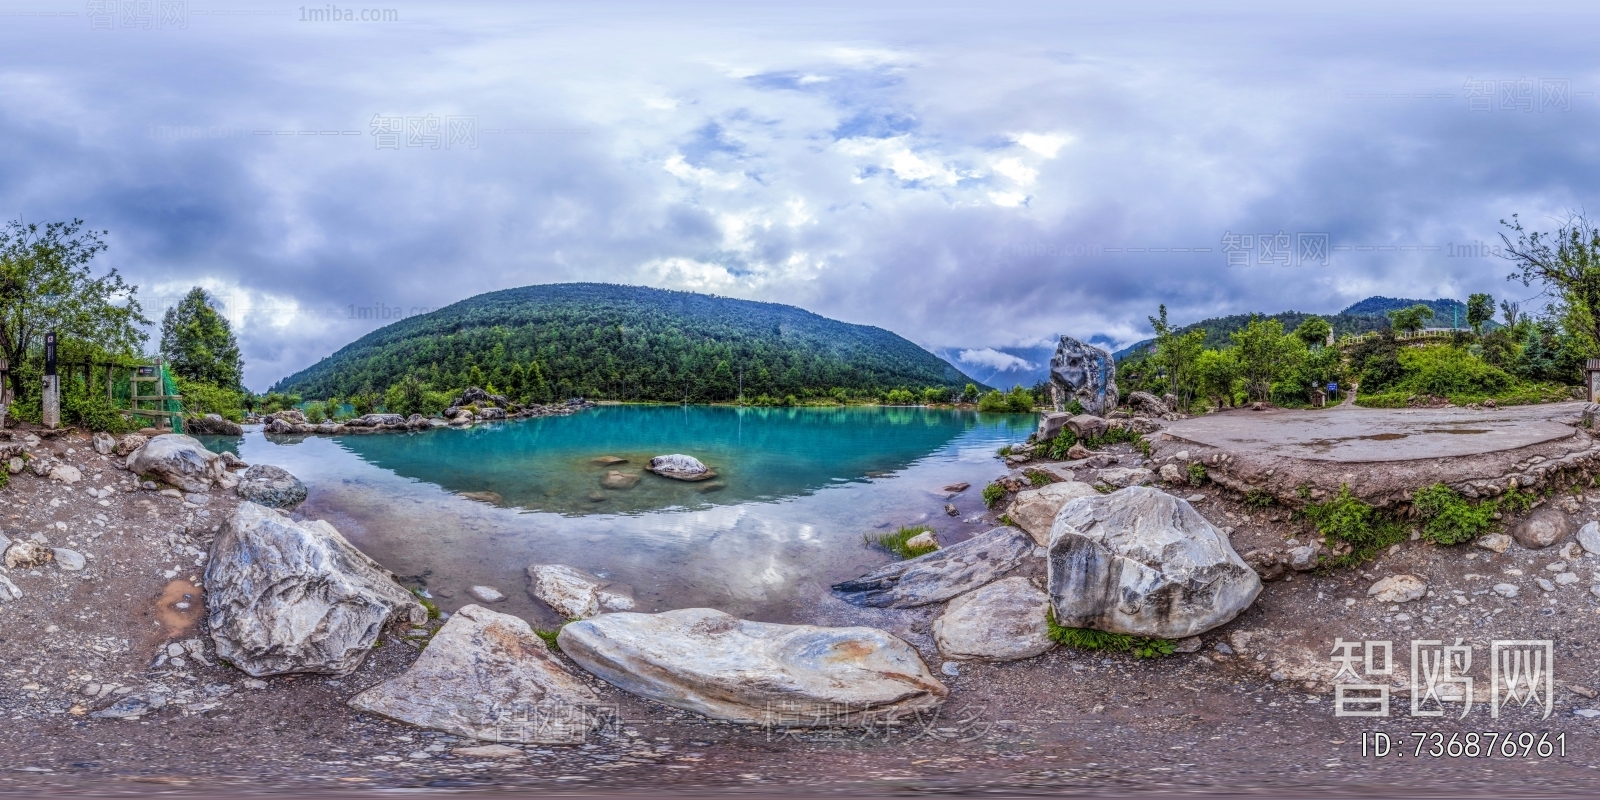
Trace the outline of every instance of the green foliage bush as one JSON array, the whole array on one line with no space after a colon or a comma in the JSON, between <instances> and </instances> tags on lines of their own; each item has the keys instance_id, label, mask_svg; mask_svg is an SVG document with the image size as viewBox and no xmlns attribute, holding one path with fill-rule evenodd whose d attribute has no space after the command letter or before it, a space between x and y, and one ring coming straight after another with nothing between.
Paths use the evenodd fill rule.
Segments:
<instances>
[{"instance_id":1,"label":"green foliage bush","mask_svg":"<svg viewBox=\"0 0 1600 800\"><path fill-rule=\"evenodd\" d=\"M244 392L237 390L223 387L201 381L185 379L179 376L176 380L183 407L186 413L196 415L215 413L235 422L242 422L244 407Z\"/></svg>"},{"instance_id":2,"label":"green foliage bush","mask_svg":"<svg viewBox=\"0 0 1600 800\"><path fill-rule=\"evenodd\" d=\"M984 412L1006 412L1010 410L1008 405L1006 396L998 390L991 390L981 396L978 402L978 410Z\"/></svg>"},{"instance_id":3,"label":"green foliage bush","mask_svg":"<svg viewBox=\"0 0 1600 800\"><path fill-rule=\"evenodd\" d=\"M1515 380L1503 370L1486 363L1463 348L1447 346L1430 346L1417 348L1406 348L1398 356L1406 375L1400 386L1413 392L1447 397L1459 394L1494 395L1509 388Z\"/></svg>"},{"instance_id":4,"label":"green foliage bush","mask_svg":"<svg viewBox=\"0 0 1600 800\"><path fill-rule=\"evenodd\" d=\"M1441 545L1451 545L1469 542L1490 529L1494 523L1493 517L1498 504L1490 502L1474 505L1469 503L1454 490L1439 482L1416 493L1412 506L1424 521L1423 534L1426 539Z\"/></svg>"},{"instance_id":5,"label":"green foliage bush","mask_svg":"<svg viewBox=\"0 0 1600 800\"><path fill-rule=\"evenodd\" d=\"M69 424L77 425L91 431L102 431L117 435L133 431L137 428L112 401L107 400L103 394L68 391L62 399L63 420Z\"/></svg>"},{"instance_id":6,"label":"green foliage bush","mask_svg":"<svg viewBox=\"0 0 1600 800\"><path fill-rule=\"evenodd\" d=\"M906 389L894 389L887 392L885 396L885 403L889 405L912 405L917 402L917 398L913 393Z\"/></svg>"},{"instance_id":7,"label":"green foliage bush","mask_svg":"<svg viewBox=\"0 0 1600 800\"><path fill-rule=\"evenodd\" d=\"M992 508L1007 492L1005 488L998 483L991 483L986 485L982 492L982 498L986 507Z\"/></svg>"},{"instance_id":8,"label":"green foliage bush","mask_svg":"<svg viewBox=\"0 0 1600 800\"><path fill-rule=\"evenodd\" d=\"M862 535L867 544L880 547L902 559L914 558L937 550L937 546L908 546L908 541L919 534L931 531L930 527L923 525L903 526L892 532L886 533L870 533Z\"/></svg>"},{"instance_id":9,"label":"green foliage bush","mask_svg":"<svg viewBox=\"0 0 1600 800\"><path fill-rule=\"evenodd\" d=\"M1168 655L1175 651L1175 643L1168 639L1145 637L1088 629L1063 627L1056 623L1052 612L1047 612L1047 634L1050 639L1063 646L1079 649L1106 652L1130 652L1135 658L1151 658Z\"/></svg>"},{"instance_id":10,"label":"green foliage bush","mask_svg":"<svg viewBox=\"0 0 1600 800\"><path fill-rule=\"evenodd\" d=\"M1374 558L1382 550L1405 539L1407 535L1402 525L1381 515L1372 507L1351 494L1347 485L1342 485L1339 494L1324 503L1307 505L1303 512L1308 520L1325 536L1337 543L1348 544L1351 548L1349 553L1329 560L1329 566L1353 566Z\"/></svg>"},{"instance_id":11,"label":"green foliage bush","mask_svg":"<svg viewBox=\"0 0 1600 800\"><path fill-rule=\"evenodd\" d=\"M1209 479L1205 467L1200 462L1190 463L1187 470L1189 483L1192 485L1198 486L1204 483Z\"/></svg>"}]
</instances>

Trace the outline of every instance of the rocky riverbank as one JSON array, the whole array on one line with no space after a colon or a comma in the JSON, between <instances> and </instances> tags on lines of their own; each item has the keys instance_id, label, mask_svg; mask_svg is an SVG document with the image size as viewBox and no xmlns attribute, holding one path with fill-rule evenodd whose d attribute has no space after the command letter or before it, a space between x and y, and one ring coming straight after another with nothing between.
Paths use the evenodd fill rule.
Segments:
<instances>
[{"instance_id":1,"label":"rocky riverbank","mask_svg":"<svg viewBox=\"0 0 1600 800\"><path fill-rule=\"evenodd\" d=\"M0 572L17 590L0 607L9 624L0 638L1 791L168 788L321 790L379 788L696 791L1020 791L1337 786L1354 791L1407 784L1493 793L1505 785L1572 790L1589 781L1585 757L1478 760L1362 758L1362 734L1378 730L1467 731L1456 709L1443 718L1406 717L1401 686L1387 720L1335 717L1336 664L1327 657L1335 640L1391 640L1404 667L1408 639L1465 637L1486 664L1488 639L1547 635L1557 642L1551 716L1515 709L1492 721L1478 698L1470 729L1540 729L1591 742L1600 676L1581 654L1600 643L1591 621L1600 605L1583 578L1600 566L1578 532L1600 517L1600 497L1581 490L1540 504L1549 532L1453 548L1406 540L1357 569L1256 571L1259 595L1218 627L1179 639L1176 653L1158 658L1058 646L1039 621L1045 610L1066 611L1070 555L1091 543L1147 560L1094 531L1117 513L1172 519L1243 554L1270 547L1287 552L1317 539L1303 518L1215 484L1189 482L1188 460L1157 442L1148 455L1128 443L1095 448L1086 459L1051 461L1020 448L1002 482L1019 490L993 507L985 535L942 537L944 550L862 575L838 575L842 592L859 593L870 627L832 618L813 626L773 625L698 609L634 615L630 589L562 565L530 564L527 591L565 616L588 618L563 629L553 650L523 620L493 611L507 587L473 587L439 615L342 542L336 531L293 510L303 495L267 466L203 457L154 459L186 451L178 437L134 459L153 481L118 468L148 443L13 431L8 447L22 463L0 495L4 534L52 556ZM306 638L274 623L308 604L363 610L327 637ZM930 487L929 510L940 513L976 489ZM1075 590L1087 620L1118 612L1103 596ZM846 664L809 660L817 645L851 652ZM1069 505L1079 513L1077 540L1055 527ZM341 591L273 594L270 586L344 586ZM880 684L836 672L851 663L870 668ZM726 677L755 668L773 680L751 684ZM287 509L283 514L243 502L240 490ZM318 558L242 559L265 550Z\"/></svg>"}]
</instances>

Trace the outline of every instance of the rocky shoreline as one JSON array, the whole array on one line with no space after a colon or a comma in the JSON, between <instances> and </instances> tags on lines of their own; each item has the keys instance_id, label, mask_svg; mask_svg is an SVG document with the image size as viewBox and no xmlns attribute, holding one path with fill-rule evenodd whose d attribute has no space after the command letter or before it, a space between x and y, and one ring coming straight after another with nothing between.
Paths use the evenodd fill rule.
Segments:
<instances>
[{"instance_id":1,"label":"rocky shoreline","mask_svg":"<svg viewBox=\"0 0 1600 800\"><path fill-rule=\"evenodd\" d=\"M478 423L570 415L595 406L593 402L578 397L559 404L523 404L512 401L502 395L492 394L473 386L461 394L440 415L426 416L416 413L407 416L389 413L372 413L339 422L330 420L314 423L309 422L301 409L290 409L263 415L246 415L245 424L261 424L265 433L281 435L297 434L340 435L421 431L449 427L468 427ZM222 433L231 431L212 430L216 423L208 425L202 422L200 433Z\"/></svg>"}]
</instances>

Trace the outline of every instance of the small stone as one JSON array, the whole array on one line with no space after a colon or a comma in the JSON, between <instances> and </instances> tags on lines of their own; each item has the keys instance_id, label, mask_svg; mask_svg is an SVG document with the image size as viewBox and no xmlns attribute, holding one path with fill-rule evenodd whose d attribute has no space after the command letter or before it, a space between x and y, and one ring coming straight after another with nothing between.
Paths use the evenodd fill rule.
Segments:
<instances>
[{"instance_id":1,"label":"small stone","mask_svg":"<svg viewBox=\"0 0 1600 800\"><path fill-rule=\"evenodd\" d=\"M1519 544L1530 549L1541 549L1552 545L1564 538L1570 530L1570 522L1568 516L1557 509L1546 506L1533 512L1514 529L1513 535Z\"/></svg>"},{"instance_id":2,"label":"small stone","mask_svg":"<svg viewBox=\"0 0 1600 800\"><path fill-rule=\"evenodd\" d=\"M1494 593L1507 598L1513 598L1519 595L1519 589L1516 585L1508 583L1501 583L1491 587Z\"/></svg>"},{"instance_id":3,"label":"small stone","mask_svg":"<svg viewBox=\"0 0 1600 800\"><path fill-rule=\"evenodd\" d=\"M7 463L7 469L10 474L18 474L22 472L25 467L25 461L20 457L11 457Z\"/></svg>"},{"instance_id":4,"label":"small stone","mask_svg":"<svg viewBox=\"0 0 1600 800\"><path fill-rule=\"evenodd\" d=\"M1389 576L1378 581L1369 588L1368 596L1382 603L1397 603L1413 601L1424 596L1427 589L1427 582L1415 575L1401 574Z\"/></svg>"},{"instance_id":5,"label":"small stone","mask_svg":"<svg viewBox=\"0 0 1600 800\"><path fill-rule=\"evenodd\" d=\"M1556 587L1551 581L1542 577L1535 578L1536 584L1543 590L1547 592L1554 591Z\"/></svg>"},{"instance_id":6,"label":"small stone","mask_svg":"<svg viewBox=\"0 0 1600 800\"><path fill-rule=\"evenodd\" d=\"M1174 652L1179 653L1194 653L1199 651L1202 646L1201 638L1197 636L1182 639L1176 642L1174 646Z\"/></svg>"},{"instance_id":7,"label":"small stone","mask_svg":"<svg viewBox=\"0 0 1600 800\"><path fill-rule=\"evenodd\" d=\"M1512 541L1512 537L1505 534L1488 534L1477 538L1473 543L1479 547L1497 553L1504 553L1509 547Z\"/></svg>"},{"instance_id":8,"label":"small stone","mask_svg":"<svg viewBox=\"0 0 1600 800\"><path fill-rule=\"evenodd\" d=\"M482 602L491 603L501 602L505 599L505 595L494 587L482 585L476 585L468 588L468 593Z\"/></svg>"},{"instance_id":9,"label":"small stone","mask_svg":"<svg viewBox=\"0 0 1600 800\"><path fill-rule=\"evenodd\" d=\"M950 516L959 516L959 511L955 505L951 503L946 503L944 507L945 512Z\"/></svg>"},{"instance_id":10,"label":"small stone","mask_svg":"<svg viewBox=\"0 0 1600 800\"><path fill-rule=\"evenodd\" d=\"M1590 521L1580 528L1577 534L1578 544L1587 552L1591 554L1600 554L1600 522Z\"/></svg>"},{"instance_id":11,"label":"small stone","mask_svg":"<svg viewBox=\"0 0 1600 800\"><path fill-rule=\"evenodd\" d=\"M925 550L930 549L935 550L939 549L939 544L936 537L932 531L925 531L906 540L905 547L910 550Z\"/></svg>"},{"instance_id":12,"label":"small stone","mask_svg":"<svg viewBox=\"0 0 1600 800\"><path fill-rule=\"evenodd\" d=\"M1554 584L1563 586L1576 584L1580 581L1579 577L1576 573L1570 572L1563 572L1558 574L1554 578Z\"/></svg>"},{"instance_id":13,"label":"small stone","mask_svg":"<svg viewBox=\"0 0 1600 800\"><path fill-rule=\"evenodd\" d=\"M1574 709L1572 713L1576 716L1587 719L1591 719L1600 718L1600 709Z\"/></svg>"},{"instance_id":14,"label":"small stone","mask_svg":"<svg viewBox=\"0 0 1600 800\"><path fill-rule=\"evenodd\" d=\"M1166 483L1174 485L1187 482L1185 473L1175 464L1166 464L1160 467L1159 473L1161 480Z\"/></svg>"},{"instance_id":15,"label":"small stone","mask_svg":"<svg viewBox=\"0 0 1600 800\"><path fill-rule=\"evenodd\" d=\"M83 570L86 565L85 556L73 550L62 548L56 548L52 550L55 562L60 569L74 572Z\"/></svg>"},{"instance_id":16,"label":"small stone","mask_svg":"<svg viewBox=\"0 0 1600 800\"><path fill-rule=\"evenodd\" d=\"M1206 495L1197 493L1189 495L1185 499L1186 501L1192 504L1203 502L1208 499Z\"/></svg>"},{"instance_id":17,"label":"small stone","mask_svg":"<svg viewBox=\"0 0 1600 800\"><path fill-rule=\"evenodd\" d=\"M952 677L958 676L960 671L960 666L957 662L951 661L945 661L941 666L941 672L946 675Z\"/></svg>"},{"instance_id":18,"label":"small stone","mask_svg":"<svg viewBox=\"0 0 1600 800\"><path fill-rule=\"evenodd\" d=\"M1562 561L1557 561L1545 566L1544 570L1551 572L1563 572L1567 570L1568 564Z\"/></svg>"}]
</instances>

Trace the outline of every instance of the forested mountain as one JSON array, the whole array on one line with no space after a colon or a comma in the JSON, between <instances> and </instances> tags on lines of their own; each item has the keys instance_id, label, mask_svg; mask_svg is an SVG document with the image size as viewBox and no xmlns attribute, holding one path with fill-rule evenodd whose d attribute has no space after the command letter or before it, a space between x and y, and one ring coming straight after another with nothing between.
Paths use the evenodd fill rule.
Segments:
<instances>
[{"instance_id":1,"label":"forested mountain","mask_svg":"<svg viewBox=\"0 0 1600 800\"><path fill-rule=\"evenodd\" d=\"M531 286L479 295L432 312L396 322L361 338L307 369L278 381L272 390L314 398L379 393L413 375L436 392L487 385L515 396L543 402L568 397L705 402L735 399L742 383L744 395L872 397L893 388L963 387L970 378L908 340L880 328L837 322L795 307L644 287L588 283Z\"/></svg>"},{"instance_id":2,"label":"forested mountain","mask_svg":"<svg viewBox=\"0 0 1600 800\"><path fill-rule=\"evenodd\" d=\"M1322 315L1292 311L1256 316L1280 321L1286 330L1293 330L1308 317L1320 316L1332 325L1335 337L1351 334L1360 334L1389 327L1387 312L1422 304L1434 309L1435 316L1427 322L1428 327L1467 327L1465 304L1460 301L1441 298L1434 300L1400 299L1374 296L1355 303L1336 314ZM1177 329L1180 334L1199 328L1206 331L1204 347L1208 349L1221 349L1231 345L1230 335L1247 327L1252 315L1240 314L1203 320ZM1115 353L1115 358L1119 360L1148 351L1155 340L1144 340ZM1486 330L1500 327L1492 322L1486 325Z\"/></svg>"}]
</instances>

